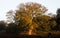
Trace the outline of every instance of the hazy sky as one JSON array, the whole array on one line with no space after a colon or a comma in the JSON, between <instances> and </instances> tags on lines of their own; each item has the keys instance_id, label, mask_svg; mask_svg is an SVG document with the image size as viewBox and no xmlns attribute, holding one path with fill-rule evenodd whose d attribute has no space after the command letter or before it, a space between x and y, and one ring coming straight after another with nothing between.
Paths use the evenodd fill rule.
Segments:
<instances>
[{"instance_id":1,"label":"hazy sky","mask_svg":"<svg viewBox=\"0 0 60 38\"><path fill-rule=\"evenodd\" d=\"M59 9L60 5L60 0L0 0L0 20L6 20L6 16L5 16L7 11L12 10L10 9L15 10L20 3L31 2L36 2L41 4L45 6L46 8L47 6L48 12L55 14L58 7Z\"/></svg>"}]
</instances>

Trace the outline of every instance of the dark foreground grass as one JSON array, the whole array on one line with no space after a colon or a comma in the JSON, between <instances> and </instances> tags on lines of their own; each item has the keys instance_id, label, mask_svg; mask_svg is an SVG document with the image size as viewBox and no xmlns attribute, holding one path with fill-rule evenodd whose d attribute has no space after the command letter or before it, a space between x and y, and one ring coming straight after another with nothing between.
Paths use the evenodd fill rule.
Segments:
<instances>
[{"instance_id":1,"label":"dark foreground grass","mask_svg":"<svg viewBox=\"0 0 60 38\"><path fill-rule=\"evenodd\" d=\"M0 38L60 38L60 33L59 35L60 32L55 32L49 33L46 35L47 34L40 35L42 34L38 35L32 35L22 34L24 35L20 34L19 35L17 34L8 33L4 32L0 32Z\"/></svg>"},{"instance_id":2,"label":"dark foreground grass","mask_svg":"<svg viewBox=\"0 0 60 38\"><path fill-rule=\"evenodd\" d=\"M21 35L9 34L0 34L0 38L60 38L60 35L55 36L53 35L44 36L36 35Z\"/></svg>"}]
</instances>

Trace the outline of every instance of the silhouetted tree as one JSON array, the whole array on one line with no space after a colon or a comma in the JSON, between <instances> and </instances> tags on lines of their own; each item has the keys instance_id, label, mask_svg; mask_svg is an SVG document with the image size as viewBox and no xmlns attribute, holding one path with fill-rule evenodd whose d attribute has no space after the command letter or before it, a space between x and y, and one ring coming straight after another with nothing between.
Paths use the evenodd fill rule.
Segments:
<instances>
[{"instance_id":1,"label":"silhouetted tree","mask_svg":"<svg viewBox=\"0 0 60 38\"><path fill-rule=\"evenodd\" d=\"M11 34L16 33L14 34L18 33L17 29L17 25L13 23L9 23L7 28L6 31L8 33L13 33Z\"/></svg>"},{"instance_id":2,"label":"silhouetted tree","mask_svg":"<svg viewBox=\"0 0 60 38\"><path fill-rule=\"evenodd\" d=\"M11 34L20 34L20 32L24 31L26 29L26 26L24 25L24 21L20 20L20 22L18 26L17 24L14 23L9 23L7 29L6 30L7 33L11 33ZM21 26L22 25L22 26ZM23 26L24 25L24 26Z\"/></svg>"},{"instance_id":3,"label":"silhouetted tree","mask_svg":"<svg viewBox=\"0 0 60 38\"><path fill-rule=\"evenodd\" d=\"M0 31L7 29L6 28L6 23L4 21L0 21Z\"/></svg>"},{"instance_id":4,"label":"silhouetted tree","mask_svg":"<svg viewBox=\"0 0 60 38\"><path fill-rule=\"evenodd\" d=\"M57 27L60 31L60 8L58 8L56 13L57 13L56 19L57 25Z\"/></svg>"}]
</instances>

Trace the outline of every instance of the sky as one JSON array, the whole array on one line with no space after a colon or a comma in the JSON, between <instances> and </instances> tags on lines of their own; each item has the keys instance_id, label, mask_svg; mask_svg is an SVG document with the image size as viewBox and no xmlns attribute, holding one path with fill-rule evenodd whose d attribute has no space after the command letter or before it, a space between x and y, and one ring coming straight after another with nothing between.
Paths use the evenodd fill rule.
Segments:
<instances>
[{"instance_id":1,"label":"sky","mask_svg":"<svg viewBox=\"0 0 60 38\"><path fill-rule=\"evenodd\" d=\"M60 4L60 0L0 0L0 20L6 20L6 13L10 10L16 10L18 5L21 3L30 2L35 2L39 3L47 8L49 13L57 14L56 13L56 11L59 7L60 9L60 5L58 4Z\"/></svg>"}]
</instances>

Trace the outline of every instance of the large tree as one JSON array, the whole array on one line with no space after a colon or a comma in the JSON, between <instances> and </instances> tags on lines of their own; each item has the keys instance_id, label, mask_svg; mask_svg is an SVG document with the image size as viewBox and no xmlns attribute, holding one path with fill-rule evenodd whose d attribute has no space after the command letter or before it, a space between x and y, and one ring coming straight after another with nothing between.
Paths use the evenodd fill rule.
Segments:
<instances>
[{"instance_id":1,"label":"large tree","mask_svg":"<svg viewBox=\"0 0 60 38\"><path fill-rule=\"evenodd\" d=\"M34 26L36 26L36 25L39 26L31 20L33 20L33 17L42 16L47 10L45 6L42 6L41 4L38 4L38 3L31 3L31 2L30 3L29 2L24 4L21 4L19 5L19 9L18 10L17 9L15 14L15 21L18 24L18 22L19 20L23 20L24 21L25 20L26 21L26 24L23 25L28 25L28 27L29 29L28 30L29 30L29 33L32 34L30 33L34 29ZM20 22L19 22L20 23ZM29 25L28 24L29 24ZM26 28L27 28L27 27Z\"/></svg>"},{"instance_id":2,"label":"large tree","mask_svg":"<svg viewBox=\"0 0 60 38\"><path fill-rule=\"evenodd\" d=\"M47 22L51 19L49 18L51 17L43 15L46 13L47 9L46 7L41 5L41 4L29 2L27 3L23 3L19 5L17 10L16 10L14 15L12 14L10 14L10 12L7 13L13 16L13 21L14 19L16 26L17 24L17 28L21 31L25 32L31 35L31 34L35 34L36 28L39 28L38 32L39 30L43 30L44 27L44 30L48 31L50 28L48 24L50 24ZM12 11L12 13L13 13L13 12ZM10 19L10 21L11 21L11 20Z\"/></svg>"}]
</instances>

